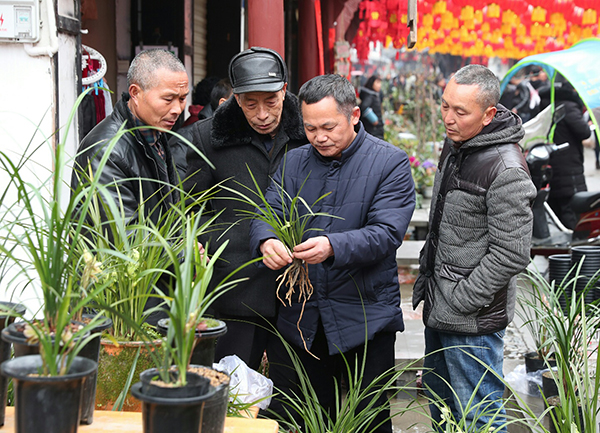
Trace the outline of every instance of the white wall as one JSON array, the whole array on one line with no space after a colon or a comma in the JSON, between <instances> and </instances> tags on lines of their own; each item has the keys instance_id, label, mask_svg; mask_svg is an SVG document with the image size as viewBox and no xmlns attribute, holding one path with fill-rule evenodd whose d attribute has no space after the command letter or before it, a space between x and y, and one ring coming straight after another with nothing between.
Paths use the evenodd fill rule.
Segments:
<instances>
[{"instance_id":1,"label":"white wall","mask_svg":"<svg viewBox=\"0 0 600 433\"><path fill-rule=\"evenodd\" d=\"M70 111L76 98L75 53L74 37L58 36L54 14L55 8L54 0L41 0L41 40L36 44L10 43L0 42L0 57L3 63L0 72L0 150L14 161L18 161L23 155L32 154L27 162L19 172L26 179L39 186L52 176L54 168L53 149L57 142L54 132L66 123L68 116L64 113ZM29 286L22 292L23 282L10 289L9 282L14 284L14 272L0 277L0 300L16 300L25 303L31 311L35 311L39 305L35 290ZM76 123L65 141L70 154L74 154L77 145ZM4 170L0 169L0 178L1 192L7 189L10 179ZM10 190L3 204L6 208L16 200L15 190ZM2 211L3 220L0 226L8 220ZM58 0L68 4L71 0ZM57 116L57 110L60 105L60 115ZM61 125L55 125L57 117ZM61 142L63 134L59 135Z\"/></svg>"}]
</instances>

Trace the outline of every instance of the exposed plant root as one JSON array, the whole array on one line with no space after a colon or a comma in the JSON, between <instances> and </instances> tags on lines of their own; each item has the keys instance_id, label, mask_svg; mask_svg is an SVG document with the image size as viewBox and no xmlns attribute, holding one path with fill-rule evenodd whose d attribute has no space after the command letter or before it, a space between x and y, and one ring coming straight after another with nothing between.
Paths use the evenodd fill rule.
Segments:
<instances>
[{"instance_id":1,"label":"exposed plant root","mask_svg":"<svg viewBox=\"0 0 600 433\"><path fill-rule=\"evenodd\" d=\"M297 286L299 291L298 296L298 302L303 304L297 324L298 329L306 351L316 359L320 359L308 350L308 349L300 327L300 322L303 316L306 302L313 294L313 287L310 281L306 262L295 258L292 263L276 280L280 282L277 288L277 298L286 306L286 300L290 307L292 304L292 297L295 292L294 288ZM285 295L285 302L280 296L279 292L283 285L287 286L287 291Z\"/></svg>"}]
</instances>

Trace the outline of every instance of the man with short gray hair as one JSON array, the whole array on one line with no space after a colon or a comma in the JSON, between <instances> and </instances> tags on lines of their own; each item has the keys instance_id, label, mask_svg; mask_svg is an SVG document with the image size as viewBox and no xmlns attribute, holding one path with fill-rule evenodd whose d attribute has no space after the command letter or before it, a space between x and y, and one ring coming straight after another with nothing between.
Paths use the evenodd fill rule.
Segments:
<instances>
[{"instance_id":1,"label":"man with short gray hair","mask_svg":"<svg viewBox=\"0 0 600 433\"><path fill-rule=\"evenodd\" d=\"M168 210L173 200L170 186L178 183L165 131L171 129L184 109L189 88L187 75L183 63L169 51L156 49L141 52L134 58L128 72L128 90L117 103L112 113L89 132L80 144L74 165L71 183L74 190L92 176L99 180L99 184L106 186L117 204L121 205L121 211L126 224L135 223L141 210L145 213L144 217L157 224L161 215ZM114 145L102 170L98 170L110 142L122 127L130 131L122 135ZM146 321L154 325L164 314L152 314ZM151 297L146 304L146 309L158 305L158 298ZM103 214L103 221L109 219Z\"/></svg>"},{"instance_id":2,"label":"man with short gray hair","mask_svg":"<svg viewBox=\"0 0 600 433\"><path fill-rule=\"evenodd\" d=\"M529 264L532 221L531 205L537 193L518 143L524 133L519 117L499 104L500 88L498 79L489 69L480 65L470 65L459 70L447 84L442 97L441 114L447 134L435 179L429 226L430 230L420 257L420 273L414 287L413 307L424 301L423 315L426 349L424 382L433 399L443 399L456 419L466 418L468 424L476 424L478 432L489 421L495 432L507 432L502 399L504 388L502 377L504 331L514 316L516 289L516 276ZM437 431L445 431L438 405L430 404L432 418Z\"/></svg>"},{"instance_id":3,"label":"man with short gray hair","mask_svg":"<svg viewBox=\"0 0 600 433\"><path fill-rule=\"evenodd\" d=\"M155 49L141 52L133 59L128 72L128 90L117 103L112 114L94 127L82 141L79 147L72 177L72 184L74 188L88 176L88 167L99 179L100 184L114 187L114 196L117 203L122 201L124 216L128 221L136 217L140 204L144 203L144 209L156 224L160 213L168 209L170 201L168 185L174 185L177 179L165 132L155 129L171 130L184 108L189 90L187 74L183 63L168 50ZM106 147L124 124L125 129L139 128L123 135L115 145L101 172L96 173Z\"/></svg>"}]
</instances>

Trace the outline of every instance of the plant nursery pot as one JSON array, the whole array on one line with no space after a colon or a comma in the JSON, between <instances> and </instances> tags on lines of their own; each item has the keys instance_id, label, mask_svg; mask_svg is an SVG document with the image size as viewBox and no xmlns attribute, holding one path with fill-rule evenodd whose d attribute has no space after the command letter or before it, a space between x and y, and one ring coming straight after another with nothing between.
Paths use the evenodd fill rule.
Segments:
<instances>
[{"instance_id":1,"label":"plant nursery pot","mask_svg":"<svg viewBox=\"0 0 600 433\"><path fill-rule=\"evenodd\" d=\"M88 378L84 381L81 408L81 416L80 423L87 425L92 424L93 420L93 415L95 407L97 380L97 369L95 369ZM101 337L98 335L85 345L83 348L78 355L98 363L101 344ZM91 334L100 333L108 329L112 326L112 320L106 317L102 317L102 321L96 327L91 330ZM83 314L84 321L91 318L96 317L93 315Z\"/></svg>"},{"instance_id":2,"label":"plant nursery pot","mask_svg":"<svg viewBox=\"0 0 600 433\"><path fill-rule=\"evenodd\" d=\"M108 340L101 340L101 346L98 364L98 374L96 394L96 410L112 410L115 403L126 383L139 348L140 353L133 377L139 377L140 373L156 365L151 358L150 351L154 350L154 346L161 344L161 340L156 340L151 344L140 341L132 342L121 342L117 344ZM141 402L128 392L122 407L123 411L141 412L142 408Z\"/></svg>"},{"instance_id":3,"label":"plant nursery pot","mask_svg":"<svg viewBox=\"0 0 600 433\"><path fill-rule=\"evenodd\" d=\"M37 342L33 344L29 343L23 332L26 322L22 321L12 323L2 330L1 335L2 340L13 344L14 356L18 357L30 355L35 355L39 354L39 348ZM82 336L77 339L85 338L90 335L88 331Z\"/></svg>"},{"instance_id":4,"label":"plant nursery pot","mask_svg":"<svg viewBox=\"0 0 600 433\"><path fill-rule=\"evenodd\" d=\"M155 383L164 383L159 381L159 374L157 368L152 368L145 371L140 374L140 380L142 384L142 393L148 397L175 398L188 398L206 394L210 387L210 383L209 379L194 373L188 374L187 379L187 385L183 387L160 386ZM174 380L178 379L179 374L177 370L173 369L169 372L170 377Z\"/></svg>"},{"instance_id":5,"label":"plant nursery pot","mask_svg":"<svg viewBox=\"0 0 600 433\"><path fill-rule=\"evenodd\" d=\"M2 335L2 339L6 338L13 343L15 358L25 356L39 354L39 348L38 344L28 344L20 326L25 322L18 322L12 324ZM81 419L81 424L91 424L93 421L93 415L95 398L97 374L97 369L94 369L89 379L84 382L81 409L82 410ZM98 336L85 345L78 355L91 360L97 363L98 359L100 344L100 339ZM106 319L90 332L93 333L100 332L112 326L112 321L107 318L103 318ZM92 315L83 315L84 321L95 316Z\"/></svg>"},{"instance_id":6,"label":"plant nursery pot","mask_svg":"<svg viewBox=\"0 0 600 433\"><path fill-rule=\"evenodd\" d=\"M547 370L542 373L542 389L543 395L547 398L551 396L555 396L558 395L558 389L557 384L554 378L553 374L557 373Z\"/></svg>"},{"instance_id":7,"label":"plant nursery pot","mask_svg":"<svg viewBox=\"0 0 600 433\"><path fill-rule=\"evenodd\" d=\"M179 433L202 433L201 425L204 414L205 402L215 394L216 389L209 385L206 392L203 394L191 397L174 397L170 398L153 395L154 396L146 395L142 390L143 386L140 381L132 386L131 391L134 397L142 401L142 411L143 433L161 433L173 431ZM208 384L208 379L203 378Z\"/></svg>"},{"instance_id":8,"label":"plant nursery pot","mask_svg":"<svg viewBox=\"0 0 600 433\"><path fill-rule=\"evenodd\" d=\"M30 355L3 362L0 369L2 374L13 379L13 383L15 394L15 433L73 433L77 432L80 416L80 406L83 383L93 370L97 369L97 363L86 358L76 356L67 375L50 377L38 375L39 370L42 366L42 358L38 355Z\"/></svg>"},{"instance_id":9,"label":"plant nursery pot","mask_svg":"<svg viewBox=\"0 0 600 433\"><path fill-rule=\"evenodd\" d=\"M534 351L535 352L529 352L524 355L525 360L526 372L529 373L535 372L540 370L544 370L548 368L548 366L542 357L540 357L538 353ZM548 359L547 361L550 367L555 366L557 362L553 359Z\"/></svg>"},{"instance_id":10,"label":"plant nursery pot","mask_svg":"<svg viewBox=\"0 0 600 433\"><path fill-rule=\"evenodd\" d=\"M197 341L191 359L191 364L198 365L202 365L212 367L214 360L217 339L227 333L227 326L225 322L219 320L211 319L217 321L218 325L202 331L196 331L196 337ZM162 319L158 321L157 327L157 331L163 335L167 334L169 319Z\"/></svg>"},{"instance_id":11,"label":"plant nursery pot","mask_svg":"<svg viewBox=\"0 0 600 433\"><path fill-rule=\"evenodd\" d=\"M195 365L191 365L187 370L195 373L210 379L212 385L216 390L215 394L206 401L202 420L201 433L224 433L225 422L229 400L229 388L230 378L227 374L205 366Z\"/></svg>"},{"instance_id":12,"label":"plant nursery pot","mask_svg":"<svg viewBox=\"0 0 600 433\"><path fill-rule=\"evenodd\" d=\"M546 413L545 417L547 421L548 425L548 433L561 433L562 430L557 430L554 425L552 418L551 411L555 411L557 407L561 405L560 397L558 395L554 395L547 398L547 406L552 408ZM583 415L581 406L578 407L578 412L580 420L580 424L582 427L584 422L583 419Z\"/></svg>"},{"instance_id":13,"label":"plant nursery pot","mask_svg":"<svg viewBox=\"0 0 600 433\"><path fill-rule=\"evenodd\" d=\"M0 375L0 426L4 426L5 414L5 409L7 400L8 380L5 376ZM10 359L10 355L11 343L0 339L0 363ZM6 327L14 322L14 316L9 315L6 311L0 311L0 332ZM14 309L15 312L20 315L24 314L26 309L24 305L7 302L0 302L1 305L8 308Z\"/></svg>"}]
</instances>

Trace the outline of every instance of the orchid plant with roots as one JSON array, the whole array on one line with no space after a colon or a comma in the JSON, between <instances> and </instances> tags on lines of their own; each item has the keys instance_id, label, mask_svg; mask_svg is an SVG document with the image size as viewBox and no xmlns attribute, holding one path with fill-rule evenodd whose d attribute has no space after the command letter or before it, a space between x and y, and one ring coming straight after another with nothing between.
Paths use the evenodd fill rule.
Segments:
<instances>
[{"instance_id":1,"label":"orchid plant with roots","mask_svg":"<svg viewBox=\"0 0 600 433\"><path fill-rule=\"evenodd\" d=\"M283 243L291 254L295 246L304 241L309 231L322 231L318 228L306 228L310 219L319 216L340 218L323 212L313 212L312 208L320 201L331 193L323 194L311 206L300 196L302 189L308 178L303 182L295 196L291 196L283 187L284 172L282 172L282 184L272 183L278 190L279 198L277 207L273 207L267 200L250 169L248 169L254 185L254 189L238 182L241 187L257 197L257 201L237 190L223 186L224 189L238 196L237 200L250 205L254 210L242 209L238 211L250 219L256 219L267 224L276 237ZM277 279L279 283L277 289L277 296L284 306L286 303L291 306L296 289L298 290L298 302L303 304L297 324L297 328L302 338L306 351L310 354L300 328L300 323L303 316L305 304L312 295L313 287L310 281L307 263L302 260L294 258L292 262ZM287 289L283 300L280 293L283 287Z\"/></svg>"}]
</instances>

